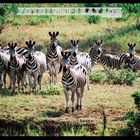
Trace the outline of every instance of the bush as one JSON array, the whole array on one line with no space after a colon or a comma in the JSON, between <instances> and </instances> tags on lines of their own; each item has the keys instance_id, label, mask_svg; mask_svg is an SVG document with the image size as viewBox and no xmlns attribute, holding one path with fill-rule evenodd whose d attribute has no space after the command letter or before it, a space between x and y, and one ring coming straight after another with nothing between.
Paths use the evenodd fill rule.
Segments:
<instances>
[{"instance_id":1,"label":"bush","mask_svg":"<svg viewBox=\"0 0 140 140\"><path fill-rule=\"evenodd\" d=\"M47 15L48 16L40 16L38 17L38 21L41 23L50 23L52 21L52 17Z\"/></svg>"},{"instance_id":2,"label":"bush","mask_svg":"<svg viewBox=\"0 0 140 140\"><path fill-rule=\"evenodd\" d=\"M47 89L44 89L38 92L41 93L43 95L60 95L61 91L61 88L55 85L50 85L50 87L49 85Z\"/></svg>"},{"instance_id":3,"label":"bush","mask_svg":"<svg viewBox=\"0 0 140 140\"><path fill-rule=\"evenodd\" d=\"M70 16L68 16L68 21L73 21L77 19L76 16L72 15Z\"/></svg>"},{"instance_id":4,"label":"bush","mask_svg":"<svg viewBox=\"0 0 140 140\"><path fill-rule=\"evenodd\" d=\"M134 98L134 101L138 110L140 110L140 91L136 91L136 93L135 91L133 95L132 93L132 97Z\"/></svg>"},{"instance_id":5,"label":"bush","mask_svg":"<svg viewBox=\"0 0 140 140\"><path fill-rule=\"evenodd\" d=\"M87 19L88 23L89 23L92 24L90 23L98 24L100 22L101 18L98 16L89 16Z\"/></svg>"},{"instance_id":6,"label":"bush","mask_svg":"<svg viewBox=\"0 0 140 140\"><path fill-rule=\"evenodd\" d=\"M92 83L101 83L103 81L104 77L105 76L101 73L97 72L98 73L92 73L89 78L89 79L91 82Z\"/></svg>"},{"instance_id":7,"label":"bush","mask_svg":"<svg viewBox=\"0 0 140 140\"><path fill-rule=\"evenodd\" d=\"M31 18L30 20L29 18L28 24L31 25L38 25L40 22L38 18Z\"/></svg>"},{"instance_id":8,"label":"bush","mask_svg":"<svg viewBox=\"0 0 140 140\"><path fill-rule=\"evenodd\" d=\"M16 26L21 25L21 21L18 19L16 19L12 21L12 25Z\"/></svg>"},{"instance_id":9,"label":"bush","mask_svg":"<svg viewBox=\"0 0 140 140\"><path fill-rule=\"evenodd\" d=\"M133 99L134 97L134 102L136 106L136 107L138 110L139 111L135 113L133 112L128 112L126 115L127 120L128 118L127 127L123 129L120 129L117 133L117 134L125 136L140 136L140 111L139 113L140 109L140 91L135 91L132 95Z\"/></svg>"},{"instance_id":10,"label":"bush","mask_svg":"<svg viewBox=\"0 0 140 140\"><path fill-rule=\"evenodd\" d=\"M136 73L131 70L127 69L122 69L124 70L113 71L115 70L111 71L111 70L107 73L105 74L107 74L106 81L109 82L113 82L113 84L121 84L119 85L125 84L130 86L133 85L136 80L138 76L137 77L137 73Z\"/></svg>"}]
</instances>

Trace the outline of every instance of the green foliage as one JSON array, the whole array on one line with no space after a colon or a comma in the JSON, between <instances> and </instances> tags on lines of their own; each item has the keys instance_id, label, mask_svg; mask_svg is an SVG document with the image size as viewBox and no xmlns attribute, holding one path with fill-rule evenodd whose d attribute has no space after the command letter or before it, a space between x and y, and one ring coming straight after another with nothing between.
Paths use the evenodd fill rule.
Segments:
<instances>
[{"instance_id":1,"label":"green foliage","mask_svg":"<svg viewBox=\"0 0 140 140\"><path fill-rule=\"evenodd\" d=\"M92 83L101 83L103 81L104 77L103 73L97 72L96 73L92 73L89 78L89 79L91 82Z\"/></svg>"},{"instance_id":2,"label":"green foliage","mask_svg":"<svg viewBox=\"0 0 140 140\"><path fill-rule=\"evenodd\" d=\"M38 18L36 17L32 17L34 18L29 19L28 24L31 25L38 25L40 22Z\"/></svg>"},{"instance_id":3,"label":"green foliage","mask_svg":"<svg viewBox=\"0 0 140 140\"><path fill-rule=\"evenodd\" d=\"M140 91L136 91L132 94L133 100L134 98L134 102L136 106L136 107L138 110L139 111L135 113L133 112L128 112L126 115L127 120L128 118L127 127L124 129L122 129L118 131L119 136L120 135L131 136L140 136L140 111L139 113L140 109Z\"/></svg>"},{"instance_id":4,"label":"green foliage","mask_svg":"<svg viewBox=\"0 0 140 140\"><path fill-rule=\"evenodd\" d=\"M12 21L12 25L16 26L21 25L21 21L19 19L16 18Z\"/></svg>"},{"instance_id":5,"label":"green foliage","mask_svg":"<svg viewBox=\"0 0 140 140\"><path fill-rule=\"evenodd\" d=\"M99 23L101 19L100 16L96 16L92 15L94 16L88 16L87 21L89 22L87 23L91 23L98 24Z\"/></svg>"},{"instance_id":6,"label":"green foliage","mask_svg":"<svg viewBox=\"0 0 140 140\"><path fill-rule=\"evenodd\" d=\"M132 97L134 98L134 101L138 110L140 110L140 91L135 91L133 95L132 93Z\"/></svg>"},{"instance_id":7,"label":"green foliage","mask_svg":"<svg viewBox=\"0 0 140 140\"><path fill-rule=\"evenodd\" d=\"M82 126L78 128L72 127L71 128L66 130L62 132L63 134L61 135L66 136L92 136L93 135L92 132L89 131L87 127L83 126Z\"/></svg>"},{"instance_id":8,"label":"green foliage","mask_svg":"<svg viewBox=\"0 0 140 140\"><path fill-rule=\"evenodd\" d=\"M114 70L116 71L112 70L113 71L110 70L106 72L107 78L106 76L106 81L109 82L113 82L113 84L121 84L119 85L125 84L130 86L133 85L136 80L138 76L136 75L138 74L128 69L123 69L118 71Z\"/></svg>"},{"instance_id":9,"label":"green foliage","mask_svg":"<svg viewBox=\"0 0 140 140\"><path fill-rule=\"evenodd\" d=\"M52 20L52 16L44 15L46 16L39 16L38 19L39 23L50 23Z\"/></svg>"},{"instance_id":10,"label":"green foliage","mask_svg":"<svg viewBox=\"0 0 140 140\"><path fill-rule=\"evenodd\" d=\"M61 93L61 88L59 86L55 85L50 85L50 87L49 85L47 89L43 89L40 91L38 92L41 93L43 95L60 95Z\"/></svg>"},{"instance_id":11,"label":"green foliage","mask_svg":"<svg viewBox=\"0 0 140 140\"><path fill-rule=\"evenodd\" d=\"M77 19L77 17L73 15L69 16L67 16L68 21L73 21Z\"/></svg>"}]
</instances>

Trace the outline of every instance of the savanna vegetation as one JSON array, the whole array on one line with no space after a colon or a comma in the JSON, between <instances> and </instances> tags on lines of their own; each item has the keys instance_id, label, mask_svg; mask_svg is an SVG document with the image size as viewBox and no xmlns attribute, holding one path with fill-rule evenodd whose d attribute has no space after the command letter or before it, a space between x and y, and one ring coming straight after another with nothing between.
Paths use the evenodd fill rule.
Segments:
<instances>
[{"instance_id":1,"label":"savanna vegetation","mask_svg":"<svg viewBox=\"0 0 140 140\"><path fill-rule=\"evenodd\" d=\"M106 72L101 65L98 64L92 68L92 72L89 78L90 80L90 90L85 89L83 110L72 113L66 114L64 109L65 103L65 95L64 97L61 81L62 73L58 74L58 80L57 85L49 86L49 76L47 70L43 77L42 90L35 94L31 95L27 92L23 93L18 93L14 96L10 96L10 91L7 89L0 89L0 135L5 136L44 136L48 135L63 136L103 136L140 135L140 127L139 122L140 118L139 109L140 104L139 99L140 79L139 74L126 69L117 71L108 69ZM128 52L128 42L136 42L136 52L139 56L140 48L140 4L109 4L99 3L63 4L7 4L0 4L0 43L2 47L6 46L8 42L17 42L19 46L23 47L26 40L36 40L36 49L46 53L47 47L50 41L50 38L48 34L49 31L59 31L58 42L62 48L70 48L70 39L80 39L79 46L79 50L88 52L90 48L94 45L95 40L99 39L103 39L103 51L109 53L116 54L124 52ZM52 16L48 15L42 16L21 16L17 15L18 7L23 7L29 7L93 7L99 6L104 7L110 6L115 7L122 7L123 17L117 19L105 18L90 16Z\"/></svg>"}]
</instances>

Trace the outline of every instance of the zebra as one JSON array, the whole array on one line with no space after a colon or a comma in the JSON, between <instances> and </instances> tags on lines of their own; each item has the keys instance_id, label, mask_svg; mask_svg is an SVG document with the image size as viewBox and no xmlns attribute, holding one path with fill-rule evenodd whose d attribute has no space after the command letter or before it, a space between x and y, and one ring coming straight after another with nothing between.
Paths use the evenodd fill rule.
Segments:
<instances>
[{"instance_id":1,"label":"zebra","mask_svg":"<svg viewBox=\"0 0 140 140\"><path fill-rule=\"evenodd\" d=\"M34 47L34 46L36 43L34 40L33 43L30 39L29 43L27 40L25 43L27 47L26 46L27 50L27 53L26 68L28 78L29 82L30 90L30 95L33 90L32 77L34 78L34 88L36 92L37 87L37 83L39 84L39 88L41 91L41 83L43 75L43 74L46 70L46 58L45 54L39 51L35 51L35 52L33 51Z\"/></svg>"},{"instance_id":2,"label":"zebra","mask_svg":"<svg viewBox=\"0 0 140 140\"><path fill-rule=\"evenodd\" d=\"M136 43L128 43L129 49L129 56L126 61L126 63L127 63L129 68L132 69L134 72L138 72L136 71L140 70L140 57L135 55L135 49L134 49L136 45Z\"/></svg>"},{"instance_id":3,"label":"zebra","mask_svg":"<svg viewBox=\"0 0 140 140\"><path fill-rule=\"evenodd\" d=\"M10 77L11 75L10 79L12 80L12 91L13 95L15 93L15 89L16 81L18 82L18 91L20 91L20 82L22 87L22 92L24 92L24 83L26 75L26 65L24 57L20 56L17 54L16 53L15 48L17 45L17 43L8 43L9 48L10 60Z\"/></svg>"},{"instance_id":4,"label":"zebra","mask_svg":"<svg viewBox=\"0 0 140 140\"><path fill-rule=\"evenodd\" d=\"M76 93L77 96L77 103L76 108L77 110L82 109L82 101L84 90L84 88L86 84L87 75L87 71L85 67L84 66L80 64L76 65L73 67L72 68L69 64L69 57L71 54L71 52L69 51L63 51L61 52L62 58L62 63L61 61L63 71L62 74L62 83L65 96L66 102L66 108L65 112L68 113L69 111L68 103L69 99L69 93L67 92L71 91L72 93L71 97L72 105L72 112L74 112L74 97Z\"/></svg>"},{"instance_id":5,"label":"zebra","mask_svg":"<svg viewBox=\"0 0 140 140\"><path fill-rule=\"evenodd\" d=\"M70 57L70 64L72 65L81 64L82 65L87 69L88 73L88 77L90 76L91 72L92 65L91 58L89 54L85 52L82 52L78 53L78 51L79 45L78 47L79 40L71 40L71 51L72 53ZM87 88L89 91L89 78L87 80Z\"/></svg>"},{"instance_id":6,"label":"zebra","mask_svg":"<svg viewBox=\"0 0 140 140\"><path fill-rule=\"evenodd\" d=\"M53 32L53 33L49 32L49 34L51 38L51 42L48 48L47 47L47 52L46 56L47 60L47 64L49 72L50 78L50 84L52 83L56 83L57 81L57 74L60 67L60 63L62 58L61 53L62 49L57 43L57 38L56 38L59 34L59 32L55 32L57 33Z\"/></svg>"},{"instance_id":7,"label":"zebra","mask_svg":"<svg viewBox=\"0 0 140 140\"><path fill-rule=\"evenodd\" d=\"M10 55L7 54L2 51L0 51L0 87L1 89L4 83L4 90L6 87L6 72L9 76L10 77L9 65L10 59ZM10 83L10 88L11 86L11 81ZM3 75L3 80L2 78Z\"/></svg>"},{"instance_id":8,"label":"zebra","mask_svg":"<svg viewBox=\"0 0 140 140\"><path fill-rule=\"evenodd\" d=\"M117 70L123 68L121 67L123 63L125 63L126 60L129 55L128 53L124 53L116 55L108 54L104 54L102 50L102 42L104 41L100 40L102 41L95 41L95 47L90 48L89 53L90 56L92 61L92 65L95 65L97 62L101 63L104 68L106 67L110 67L110 68L114 69L116 68Z\"/></svg>"}]
</instances>

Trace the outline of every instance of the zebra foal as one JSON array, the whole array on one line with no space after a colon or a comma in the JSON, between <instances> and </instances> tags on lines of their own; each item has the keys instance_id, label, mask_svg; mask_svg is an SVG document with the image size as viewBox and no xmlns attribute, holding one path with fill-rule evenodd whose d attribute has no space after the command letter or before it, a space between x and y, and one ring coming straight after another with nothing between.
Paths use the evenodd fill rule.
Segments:
<instances>
[{"instance_id":1,"label":"zebra foal","mask_svg":"<svg viewBox=\"0 0 140 140\"><path fill-rule=\"evenodd\" d=\"M73 113L74 111L74 97L76 93L77 96L77 102L76 109L79 110L77 109L82 109L82 100L83 96L84 88L86 84L87 75L87 71L85 67L82 65L78 65L80 64L73 66L75 67L71 67L69 64L69 59L68 59L71 54L71 52L69 51L63 51L61 52L62 56L62 63L61 61L62 67L62 71L63 69L62 76L62 83L65 96L66 102L66 108L65 112L68 113L69 111L68 103L69 101L69 91L71 91L72 110Z\"/></svg>"}]
</instances>

